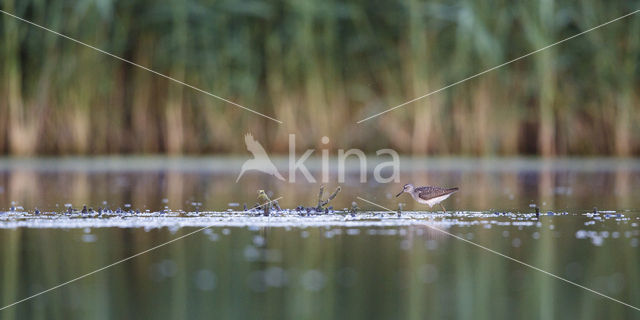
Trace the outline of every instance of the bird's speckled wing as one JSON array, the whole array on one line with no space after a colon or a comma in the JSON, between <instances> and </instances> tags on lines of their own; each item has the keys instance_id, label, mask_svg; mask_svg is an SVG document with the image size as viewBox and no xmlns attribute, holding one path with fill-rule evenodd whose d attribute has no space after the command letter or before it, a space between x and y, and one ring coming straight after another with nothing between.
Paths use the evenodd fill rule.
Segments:
<instances>
[{"instance_id":1,"label":"bird's speckled wing","mask_svg":"<svg viewBox=\"0 0 640 320\"><path fill-rule=\"evenodd\" d=\"M457 187L451 188L444 188L432 186L426 186L422 187L416 188L416 191L418 191L418 196L422 199L427 200L435 198L456 192L458 189Z\"/></svg>"}]
</instances>

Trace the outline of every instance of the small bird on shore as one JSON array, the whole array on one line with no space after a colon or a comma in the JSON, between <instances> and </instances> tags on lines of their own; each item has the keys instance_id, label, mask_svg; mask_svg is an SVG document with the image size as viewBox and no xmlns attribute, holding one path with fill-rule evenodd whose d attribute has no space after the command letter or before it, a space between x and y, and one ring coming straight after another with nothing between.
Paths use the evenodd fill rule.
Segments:
<instances>
[{"instance_id":1,"label":"small bird on shore","mask_svg":"<svg viewBox=\"0 0 640 320\"><path fill-rule=\"evenodd\" d=\"M279 205L278 200L271 200L264 190L258 190L258 204L262 206L263 204L264 206L263 210L264 209L268 209L266 210L272 209L276 209L280 211L282 210L280 206Z\"/></svg>"},{"instance_id":2,"label":"small bird on shore","mask_svg":"<svg viewBox=\"0 0 640 320\"><path fill-rule=\"evenodd\" d=\"M269 197L264 190L258 190L258 203L262 209L263 211L263 215L265 216L269 216L272 208L276 208L275 206L277 205L277 201L272 201Z\"/></svg>"},{"instance_id":3,"label":"small bird on shore","mask_svg":"<svg viewBox=\"0 0 640 320\"><path fill-rule=\"evenodd\" d=\"M271 200L264 190L258 190L258 202L261 206L262 205L270 204Z\"/></svg>"},{"instance_id":4,"label":"small bird on shore","mask_svg":"<svg viewBox=\"0 0 640 320\"><path fill-rule=\"evenodd\" d=\"M448 188L444 188L433 186L429 186L415 187L411 184L406 184L401 192L395 196L398 197L405 192L410 194L416 201L420 203L429 205L430 208L439 203L445 213L447 211L441 203L451 195L459 190L459 187Z\"/></svg>"}]
</instances>

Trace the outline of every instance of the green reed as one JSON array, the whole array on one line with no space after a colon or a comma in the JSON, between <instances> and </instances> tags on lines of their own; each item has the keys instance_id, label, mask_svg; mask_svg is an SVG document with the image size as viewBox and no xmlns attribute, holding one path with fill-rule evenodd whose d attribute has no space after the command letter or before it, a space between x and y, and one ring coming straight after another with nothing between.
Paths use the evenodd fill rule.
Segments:
<instances>
[{"instance_id":1,"label":"green reed","mask_svg":"<svg viewBox=\"0 0 640 320\"><path fill-rule=\"evenodd\" d=\"M271 152L288 152L286 133L297 133L297 147L319 146L321 135L329 135L334 147L356 147L369 151L384 147L415 154L507 155L512 154L571 155L634 155L640 152L640 130L632 124L640 120L638 59L640 52L640 18L632 16L356 126L356 121L637 9L632 1L612 3L592 0L578 4L567 0L514 3L506 1L398 1L378 3L367 1L188 1L112 1L95 2L1 0L2 9L283 121L283 126L7 16L0 17L0 154L220 153L244 153L242 134L251 130Z\"/></svg>"}]
</instances>

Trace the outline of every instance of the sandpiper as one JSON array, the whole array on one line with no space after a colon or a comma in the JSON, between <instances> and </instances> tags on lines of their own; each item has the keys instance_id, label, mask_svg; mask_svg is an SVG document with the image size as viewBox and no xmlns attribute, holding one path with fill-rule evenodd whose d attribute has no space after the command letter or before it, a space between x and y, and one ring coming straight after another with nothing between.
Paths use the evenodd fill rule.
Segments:
<instances>
[{"instance_id":1,"label":"sandpiper","mask_svg":"<svg viewBox=\"0 0 640 320\"><path fill-rule=\"evenodd\" d=\"M405 192L410 193L413 198L419 203L426 204L430 206L430 208L439 203L445 213L447 211L441 203L441 202L446 199L452 194L459 190L459 187L448 188L444 188L433 186L429 186L415 187L411 184L406 184L401 192L395 196L398 197Z\"/></svg>"}]
</instances>

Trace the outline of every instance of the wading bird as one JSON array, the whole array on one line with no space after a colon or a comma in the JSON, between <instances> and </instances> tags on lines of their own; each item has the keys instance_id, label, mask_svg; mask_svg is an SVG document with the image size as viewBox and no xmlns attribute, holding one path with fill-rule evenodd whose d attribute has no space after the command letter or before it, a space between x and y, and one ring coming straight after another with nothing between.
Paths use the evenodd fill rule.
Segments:
<instances>
[{"instance_id":1,"label":"wading bird","mask_svg":"<svg viewBox=\"0 0 640 320\"><path fill-rule=\"evenodd\" d=\"M410 194L416 201L420 203L429 205L430 208L439 203L445 213L447 211L440 202L446 199L452 194L459 190L459 187L448 188L444 188L433 186L429 186L415 187L411 184L406 184L401 192L395 196L398 197L405 192Z\"/></svg>"}]
</instances>

